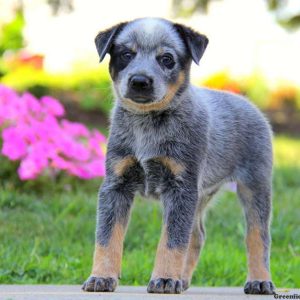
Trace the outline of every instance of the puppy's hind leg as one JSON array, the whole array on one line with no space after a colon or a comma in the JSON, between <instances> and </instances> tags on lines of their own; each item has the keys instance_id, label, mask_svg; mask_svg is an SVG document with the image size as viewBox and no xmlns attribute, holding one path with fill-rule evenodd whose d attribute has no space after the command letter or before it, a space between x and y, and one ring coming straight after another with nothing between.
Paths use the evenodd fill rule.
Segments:
<instances>
[{"instance_id":1,"label":"puppy's hind leg","mask_svg":"<svg viewBox=\"0 0 300 300\"><path fill-rule=\"evenodd\" d=\"M247 230L246 235L246 241L248 261L248 278L243 291L247 294L274 294L274 286L271 280L271 277L269 269L270 247L270 235L269 228L271 208L271 182L267 179L264 183L248 184L238 183L238 195L243 206L246 219Z\"/></svg>"}]
</instances>

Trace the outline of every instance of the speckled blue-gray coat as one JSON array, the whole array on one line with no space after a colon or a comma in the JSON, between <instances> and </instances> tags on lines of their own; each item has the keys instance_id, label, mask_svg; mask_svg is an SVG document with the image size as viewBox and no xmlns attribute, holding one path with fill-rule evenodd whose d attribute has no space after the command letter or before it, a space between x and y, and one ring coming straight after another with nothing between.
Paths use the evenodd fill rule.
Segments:
<instances>
[{"instance_id":1,"label":"speckled blue-gray coat","mask_svg":"<svg viewBox=\"0 0 300 300\"><path fill-rule=\"evenodd\" d=\"M133 198L136 193L160 199L164 209L162 234L157 251L155 266L148 287L148 293L180 293L189 287L191 280L205 236L203 221L206 204L224 183L234 180L237 184L238 194L244 209L247 225L246 240L248 259L248 275L244 291L251 294L272 294L274 290L269 270L269 258L270 238L269 229L271 205L272 151L272 136L269 124L257 108L242 97L233 94L195 87L190 84L189 76L192 60L198 64L208 44L208 38L185 26L161 19L145 18L119 24L98 34L95 40L101 62L108 52L111 56L109 68L115 92L115 105L112 113L106 163L106 177L100 189L97 216L96 241L92 273L82 288L87 291L114 291L120 275L123 243Z\"/></svg>"}]
</instances>

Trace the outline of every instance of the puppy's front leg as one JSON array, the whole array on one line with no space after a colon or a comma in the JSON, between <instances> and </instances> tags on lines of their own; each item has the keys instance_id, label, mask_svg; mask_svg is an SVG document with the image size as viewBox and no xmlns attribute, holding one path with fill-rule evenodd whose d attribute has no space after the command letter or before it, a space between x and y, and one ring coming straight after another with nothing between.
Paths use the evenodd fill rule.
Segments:
<instances>
[{"instance_id":1,"label":"puppy's front leg","mask_svg":"<svg viewBox=\"0 0 300 300\"><path fill-rule=\"evenodd\" d=\"M99 196L99 200L97 216L96 241L92 271L90 276L83 286L83 290L88 291L96 292L104 291L111 292L115 290L121 270L121 265L123 246L123 242L131 204L133 199L133 193L123 191L121 192L116 189L112 186L106 180L102 186Z\"/></svg>"},{"instance_id":2,"label":"puppy's front leg","mask_svg":"<svg viewBox=\"0 0 300 300\"><path fill-rule=\"evenodd\" d=\"M178 186L175 185L169 188L166 188L166 191L162 193L161 197L164 207L164 222L161 237L157 251L155 265L147 290L151 293L180 293L183 291L182 282L182 275L192 227L197 201L197 190L196 186L182 184Z\"/></svg>"},{"instance_id":3,"label":"puppy's front leg","mask_svg":"<svg viewBox=\"0 0 300 300\"><path fill-rule=\"evenodd\" d=\"M113 172L108 167L108 174L100 190L97 214L96 241L92 271L90 276L83 286L83 290L93 292L97 292L104 291L111 292L115 290L121 271L121 264L123 248L123 242L136 187L140 180L140 168L135 164L135 160L131 157L126 157L117 161L117 163L113 163Z\"/></svg>"}]
</instances>

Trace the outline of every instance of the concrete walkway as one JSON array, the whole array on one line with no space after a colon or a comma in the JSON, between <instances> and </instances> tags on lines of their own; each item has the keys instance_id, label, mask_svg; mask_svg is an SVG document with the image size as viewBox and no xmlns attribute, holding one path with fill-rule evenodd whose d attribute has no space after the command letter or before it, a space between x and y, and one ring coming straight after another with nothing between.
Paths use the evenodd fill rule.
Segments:
<instances>
[{"instance_id":1,"label":"concrete walkway","mask_svg":"<svg viewBox=\"0 0 300 300\"><path fill-rule=\"evenodd\" d=\"M146 287L132 287L124 286L118 287L116 293L89 293L81 291L81 286L77 285L0 285L0 300L93 300L97 299L106 300L135 300L139 299L146 300L157 300L161 299L166 300L172 299L193 300L197 299L206 300L229 300L260 299L277 299L273 296L249 296L244 294L242 287L237 287L231 288L227 287L223 288L192 288L180 295L172 295L146 294ZM289 290L285 289L277 289L277 293L280 295L292 295L297 294L299 298L293 298L296 299L300 299L300 289Z\"/></svg>"}]
</instances>

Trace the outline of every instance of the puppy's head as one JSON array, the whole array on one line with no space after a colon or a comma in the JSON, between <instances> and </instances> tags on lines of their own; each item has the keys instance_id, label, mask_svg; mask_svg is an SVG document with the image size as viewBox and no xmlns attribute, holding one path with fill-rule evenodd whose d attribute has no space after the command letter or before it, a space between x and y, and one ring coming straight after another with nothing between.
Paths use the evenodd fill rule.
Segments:
<instances>
[{"instance_id":1,"label":"puppy's head","mask_svg":"<svg viewBox=\"0 0 300 300\"><path fill-rule=\"evenodd\" d=\"M145 112L147 111L162 110L169 106L173 99L185 89L189 81L189 71L192 60L198 64L206 48L208 41L206 37L183 25L173 23L164 19L148 18L134 20L131 22L122 23L99 33L95 40L97 49L101 62L108 52L111 57L109 67L110 73L113 80L116 93L121 104L132 110Z\"/></svg>"}]
</instances>

